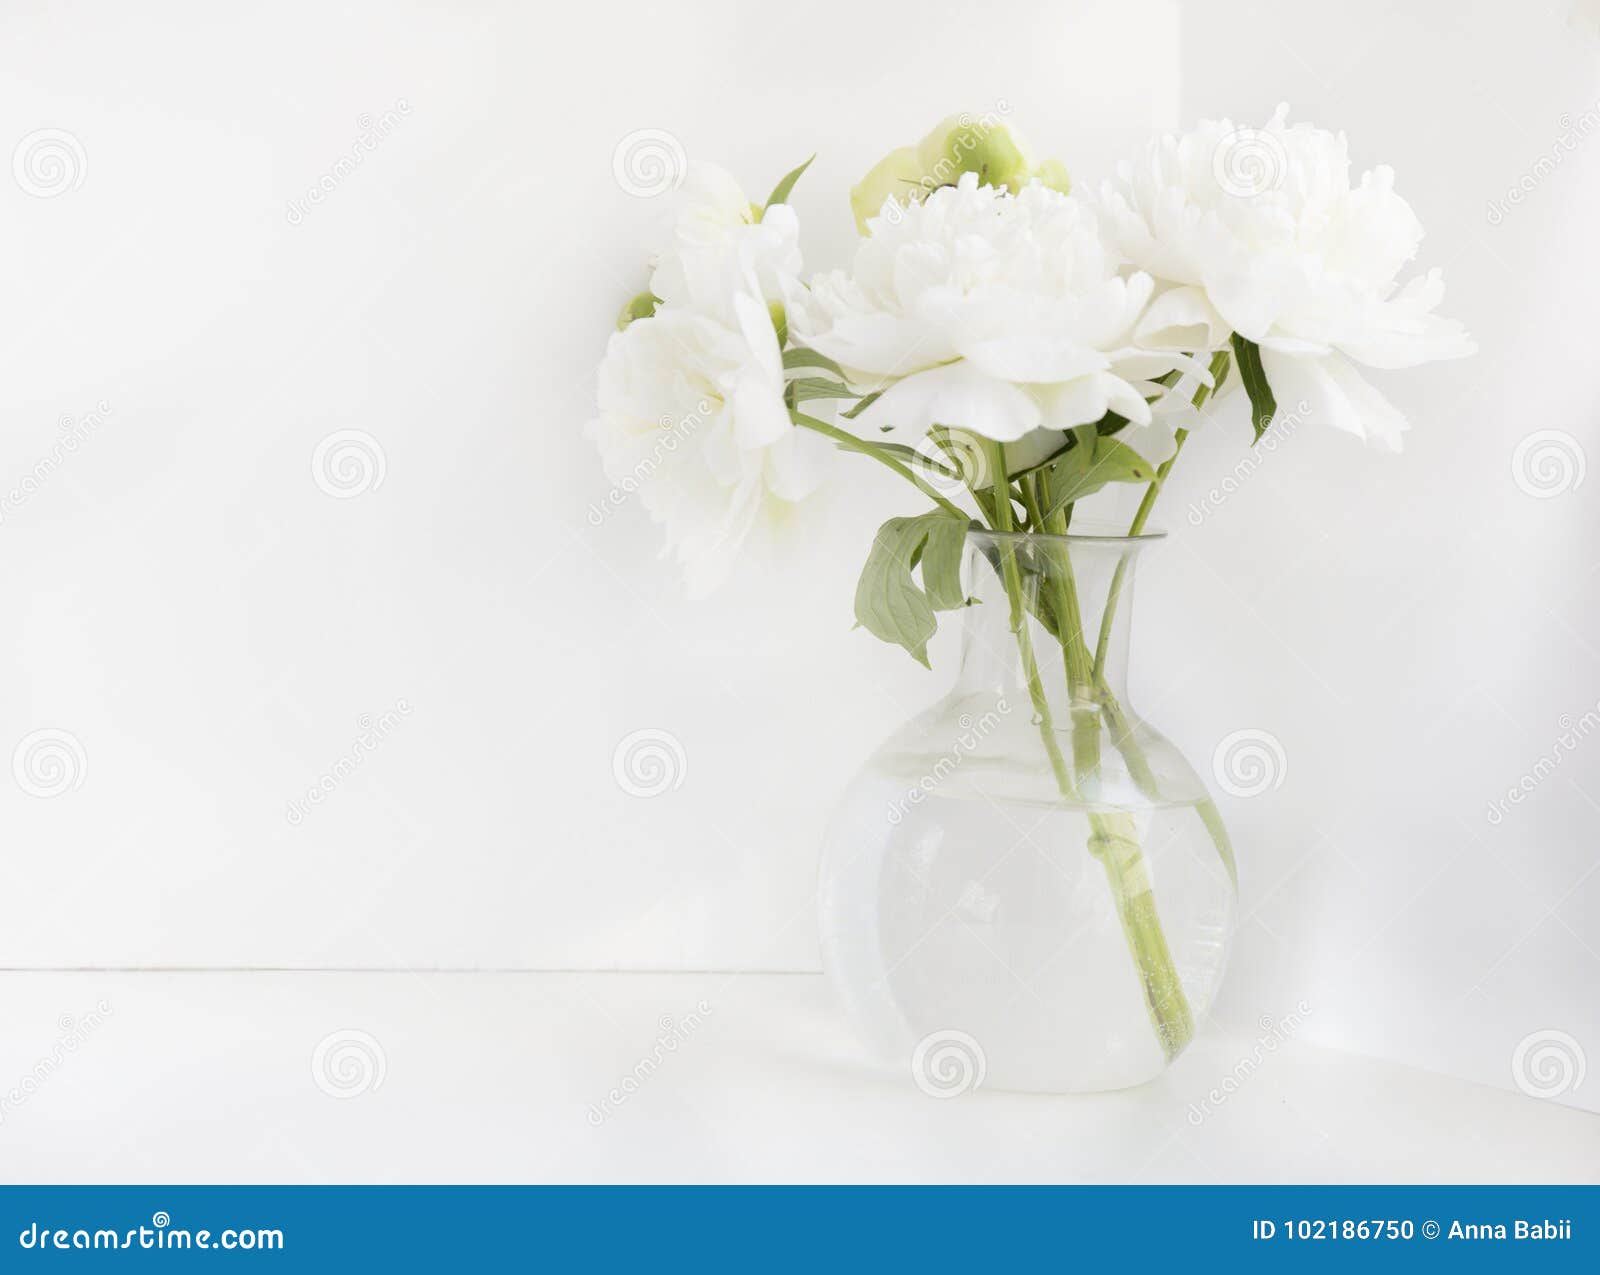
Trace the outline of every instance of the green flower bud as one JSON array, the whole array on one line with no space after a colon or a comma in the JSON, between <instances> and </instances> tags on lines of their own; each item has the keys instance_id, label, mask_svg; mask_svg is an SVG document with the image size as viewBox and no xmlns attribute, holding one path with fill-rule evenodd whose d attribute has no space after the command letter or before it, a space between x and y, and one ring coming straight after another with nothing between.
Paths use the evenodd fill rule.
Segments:
<instances>
[{"instance_id":1,"label":"green flower bud","mask_svg":"<svg viewBox=\"0 0 1600 1275\"><path fill-rule=\"evenodd\" d=\"M1051 158L1040 163L1034 171L1033 176L1045 186L1062 194L1070 193L1070 180L1068 172L1061 160Z\"/></svg>"},{"instance_id":2,"label":"green flower bud","mask_svg":"<svg viewBox=\"0 0 1600 1275\"><path fill-rule=\"evenodd\" d=\"M636 295L625 304L619 314L616 325L618 331L624 330L635 320L652 317L661 301L647 290Z\"/></svg>"},{"instance_id":3,"label":"green flower bud","mask_svg":"<svg viewBox=\"0 0 1600 1275\"><path fill-rule=\"evenodd\" d=\"M1065 194L1069 188L1068 173L1060 161L1051 159L1036 165L1021 135L995 116L954 115L943 121L918 144L893 151L874 167L851 192L851 205L859 231L865 235L868 219L878 215L890 194L902 203L923 198L937 188L954 184L964 172L976 172L982 183L1018 192L1033 178Z\"/></svg>"}]
</instances>

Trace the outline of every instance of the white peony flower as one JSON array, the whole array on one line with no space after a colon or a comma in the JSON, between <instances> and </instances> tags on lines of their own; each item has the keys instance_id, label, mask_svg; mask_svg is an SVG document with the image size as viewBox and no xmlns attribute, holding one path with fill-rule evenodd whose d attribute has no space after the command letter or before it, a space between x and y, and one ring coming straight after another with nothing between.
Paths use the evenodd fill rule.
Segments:
<instances>
[{"instance_id":1,"label":"white peony flower","mask_svg":"<svg viewBox=\"0 0 1600 1275\"><path fill-rule=\"evenodd\" d=\"M698 164L692 168L684 187L684 202L669 245L657 256L649 290L664 304L711 316L730 326L737 325L731 299L745 290L751 276L758 292L768 303L780 303L794 286L801 269L797 218L788 204L776 204L764 211L751 203L732 175L714 165Z\"/></svg>"},{"instance_id":2,"label":"white peony flower","mask_svg":"<svg viewBox=\"0 0 1600 1275\"><path fill-rule=\"evenodd\" d=\"M1319 403L1333 425L1396 451L1407 422L1357 371L1351 361L1378 368L1398 368L1472 353L1475 347L1459 324L1433 314L1444 292L1438 270L1398 287L1395 276L1416 253L1423 231L1411 208L1394 190L1392 169L1377 167L1352 188L1345 137L1286 121L1287 107L1281 105L1263 129L1239 127L1226 120L1203 122L1189 135L1159 137L1136 163L1121 165L1117 180L1103 183L1098 203L1105 232L1125 257L1169 286L1152 303L1136 331L1142 345L1197 351L1224 347L1232 331L1260 345L1263 368L1279 400Z\"/></svg>"},{"instance_id":3,"label":"white peony flower","mask_svg":"<svg viewBox=\"0 0 1600 1275\"><path fill-rule=\"evenodd\" d=\"M751 532L775 530L797 502L815 490L828 445L819 436L793 426L784 399L785 378L779 346L768 308L752 287L727 299L738 325L731 328L705 316L667 307L612 336L599 372L599 415L585 430L598 445L607 476L622 492L636 491L649 514L666 529L668 551L682 566L690 594L702 597L721 583Z\"/></svg>"},{"instance_id":4,"label":"white peony flower","mask_svg":"<svg viewBox=\"0 0 1600 1275\"><path fill-rule=\"evenodd\" d=\"M920 203L887 204L856 251L852 269L822 275L790 300L790 324L798 341L838 361L859 390L884 390L857 423L925 431L937 424L967 430L1004 443L1097 421L1112 409L1133 423L1117 436L1154 462L1172 452L1172 430L1153 418L1147 398L1158 393L1146 380L1184 362L1181 356L1135 350L1133 330L1154 288L1146 273L1122 277L1119 259L1100 237L1093 212L1082 202L1033 182L1014 197L965 173L956 184L935 190ZM1042 451L1037 436L1018 450Z\"/></svg>"},{"instance_id":5,"label":"white peony flower","mask_svg":"<svg viewBox=\"0 0 1600 1275\"><path fill-rule=\"evenodd\" d=\"M796 218L786 205L756 209L727 172L702 164L692 173L670 245L658 256L650 285L657 304L653 316L637 318L611 337L599 371L598 416L585 430L597 444L615 494L637 493L646 509L666 530L667 550L682 566L691 595L702 596L721 583L750 534L773 530L817 484L827 442L792 423L784 397L786 385L778 329L781 297L794 290L801 265Z\"/></svg>"}]
</instances>

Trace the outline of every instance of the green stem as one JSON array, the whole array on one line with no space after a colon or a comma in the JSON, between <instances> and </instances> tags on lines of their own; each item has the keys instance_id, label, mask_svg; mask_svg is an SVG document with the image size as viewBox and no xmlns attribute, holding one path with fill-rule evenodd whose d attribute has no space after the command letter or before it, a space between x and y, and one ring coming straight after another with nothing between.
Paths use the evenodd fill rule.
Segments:
<instances>
[{"instance_id":1,"label":"green stem","mask_svg":"<svg viewBox=\"0 0 1600 1275\"><path fill-rule=\"evenodd\" d=\"M1111 634L1122 591L1128 560L1124 558L1117 563L1109 590L1107 603L1103 611L1093 662L1093 674L1098 679L1103 673L1108 654ZM1171 457L1161 464L1143 496L1127 533L1130 537L1137 536L1142 532L1166 479L1181 453L1189 432L1185 429L1177 429L1174 434L1175 449Z\"/></svg>"},{"instance_id":2,"label":"green stem","mask_svg":"<svg viewBox=\"0 0 1600 1275\"><path fill-rule=\"evenodd\" d=\"M1071 566L1070 552L1064 540L1042 541L1055 563L1055 569L1044 574L1052 590L1063 663L1071 708L1074 763L1081 782L1095 775L1099 767L1098 727L1089 695L1091 669L1081 637L1083 627L1080 607ZM1042 517L1033 514L1037 530L1055 537L1065 537L1068 529L1068 515L1063 509ZM1049 491L1042 492L1025 482L1024 491L1032 494L1031 510L1048 506Z\"/></svg>"},{"instance_id":3,"label":"green stem","mask_svg":"<svg viewBox=\"0 0 1600 1275\"><path fill-rule=\"evenodd\" d=\"M1138 972L1151 1022L1168 1060L1177 1056L1193 1036L1194 1020L1162 929L1134 820L1126 813L1085 811L1091 830L1088 848L1102 863L1129 949ZM1030 693L1063 799L1084 806L1084 784L1097 781L1100 761L1099 726L1092 696L1092 666L1082 632L1081 611L1065 540L1051 539L1038 542L1056 557L1056 569L1042 573L1052 590L1057 633L1061 642L1073 722L1072 741L1077 783L1067 774L1055 735L1028 628L1020 577L1011 543L1001 545L1002 570ZM1023 500L1033 531L1064 537L1067 525L1063 512L1041 517L1042 500L1035 476L1029 475L1021 483ZM1004 531L1013 530L1003 446L995 444L996 512Z\"/></svg>"},{"instance_id":4,"label":"green stem","mask_svg":"<svg viewBox=\"0 0 1600 1275\"><path fill-rule=\"evenodd\" d=\"M1174 453L1158 467L1156 475L1146 489L1127 533L1130 537L1139 535L1143 530L1165 482L1180 455L1189 433L1187 429L1174 430ZM1126 570L1125 558L1116 568L1103 612L1094 659L1093 670L1097 681L1103 672L1108 652L1110 637L1120 598ZM1215 386L1219 386L1226 375L1229 363L1229 352L1224 350L1213 354L1209 369ZM1211 387L1200 385L1190 400L1197 410L1201 409L1213 391Z\"/></svg>"},{"instance_id":5,"label":"green stem","mask_svg":"<svg viewBox=\"0 0 1600 1275\"><path fill-rule=\"evenodd\" d=\"M846 449L872 457L914 485L943 509L966 522L970 520L968 514L942 495L900 460L869 442L820 420L792 410L791 416L796 424L820 434Z\"/></svg>"},{"instance_id":6,"label":"green stem","mask_svg":"<svg viewBox=\"0 0 1600 1275\"><path fill-rule=\"evenodd\" d=\"M1161 924L1135 821L1127 814L1090 815L1092 831L1089 848L1101 861L1111 886L1126 939L1140 975L1151 1020L1169 1060L1182 1052L1194 1034L1194 1019ZM1060 577L1065 621L1063 628L1074 707L1075 743L1082 734L1092 746L1092 766L1096 772L1100 765L1099 712L1104 712L1106 699L1114 706L1114 713L1105 716L1114 743L1127 736L1127 723L1118 731L1114 723L1121 717L1120 707L1107 689L1102 698L1095 689L1104 684L1096 678L1084 636L1077 590L1067 550L1063 547ZM1058 514L1060 535L1066 532L1065 516ZM1145 763L1144 774L1153 779Z\"/></svg>"},{"instance_id":7,"label":"green stem","mask_svg":"<svg viewBox=\"0 0 1600 1275\"><path fill-rule=\"evenodd\" d=\"M1169 1061L1182 1052L1194 1035L1195 1023L1161 923L1133 818L1126 814L1091 814L1090 851L1100 859L1110 884L1127 944L1135 962L1144 991L1148 1015Z\"/></svg>"},{"instance_id":8,"label":"green stem","mask_svg":"<svg viewBox=\"0 0 1600 1275\"><path fill-rule=\"evenodd\" d=\"M998 545L1002 576L1010 606L1010 624L1022 658L1025 679L1038 722L1038 727L1059 788L1065 796L1073 792L1073 782L1056 736L1051 708L1044 690L1026 614L1021 573L1016 557L1015 543L1008 537L1015 529L1003 443L989 443L991 462L995 476L993 485L995 529L1003 534Z\"/></svg>"}]
</instances>

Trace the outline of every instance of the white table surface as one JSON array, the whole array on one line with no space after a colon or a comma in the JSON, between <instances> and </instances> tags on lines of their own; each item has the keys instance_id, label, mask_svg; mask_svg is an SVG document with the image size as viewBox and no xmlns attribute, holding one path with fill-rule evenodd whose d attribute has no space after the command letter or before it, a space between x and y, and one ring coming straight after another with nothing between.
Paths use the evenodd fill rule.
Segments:
<instances>
[{"instance_id":1,"label":"white table surface","mask_svg":"<svg viewBox=\"0 0 1600 1275\"><path fill-rule=\"evenodd\" d=\"M1267 1057L1218 1108L1196 1122L1190 1107L1232 1072L1252 1046L1209 1028L1164 1079L1135 1090L1095 1096L1039 1097L978 1090L950 1100L927 1097L905 1075L870 1068L820 976L686 974L84 973L0 973L0 1175L6 1182L537 1182L836 1181L857 1182L1600 1181L1600 1118L1568 1107L1290 1041ZM364 1031L382 1052L381 1081L352 1097L330 1097L312 1070L319 1042L339 1031ZM590 1112L653 1048L667 1016L684 1038L626 1101L599 1120ZM52 1051L59 1061L24 1092L19 1086ZM683 1029L701 1000L712 1008L698 1028Z\"/></svg>"}]
</instances>

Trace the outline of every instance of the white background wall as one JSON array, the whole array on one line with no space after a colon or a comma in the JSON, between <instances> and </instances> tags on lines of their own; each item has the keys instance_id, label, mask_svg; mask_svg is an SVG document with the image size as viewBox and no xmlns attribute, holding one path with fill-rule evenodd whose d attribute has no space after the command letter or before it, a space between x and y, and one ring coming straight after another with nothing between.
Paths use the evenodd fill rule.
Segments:
<instances>
[{"instance_id":1,"label":"white background wall","mask_svg":"<svg viewBox=\"0 0 1600 1275\"><path fill-rule=\"evenodd\" d=\"M846 190L889 145L915 139L949 110L1010 110L1093 167L1176 114L1177 29L1170 6L996 7L981 25L1013 31L976 72L949 77L978 34L962 6L817 4L800 14L730 2L692 5L287 5L249 17L204 6L8 6L0 30L2 149L40 128L69 130L84 153L83 184L47 199L0 179L2 486L9 489L51 452L63 414L77 421L104 400L107 421L0 525L8 646L0 667L0 757L39 728L71 732L88 758L82 787L46 801L0 783L7 889L0 893L0 964L96 964L809 968L817 962L810 898L826 806L879 738L936 691L938 680L850 627L854 575L898 485L852 466L780 573L751 569L718 599L691 607L656 557L658 535L632 504L591 527L585 512L608 488L580 425L592 411L594 371L620 302L641 286L669 201L629 196L613 176L613 149L635 129L668 129L691 156L722 161L759 193L813 150L820 155L797 199L812 259L837 262L853 239ZM628 796L612 778L613 746L639 728L670 729L688 758L683 787L651 801ZM355 429L376 438L386 463L381 487L336 500L313 482L313 453L330 432ZM401 699L413 712L298 828L284 810ZM286 212L388 111L400 121L298 226Z\"/></svg>"},{"instance_id":2,"label":"white background wall","mask_svg":"<svg viewBox=\"0 0 1600 1275\"><path fill-rule=\"evenodd\" d=\"M0 782L0 965L815 968L811 883L828 803L878 739L942 688L950 651L931 675L849 627L854 576L878 520L909 507L891 481L848 465L792 552L699 606L684 603L637 506L588 520L607 485L579 430L616 305L636 289L669 208L620 189L611 156L625 134L655 128L738 173L755 195L813 149L820 155L796 197L811 262L839 263L852 238L844 192L869 163L951 110L1003 111L1090 180L1155 127L1222 111L1262 118L1284 97L1301 117L1350 131L1356 164L1395 163L1482 355L1385 382L1417 427L1399 460L1305 426L1198 527L1182 511L1245 454L1236 414L1198 436L1164 504L1175 535L1142 582L1135 686L1144 705L1202 767L1231 730L1270 730L1288 758L1280 788L1223 805L1240 848L1248 920L1221 1014L1240 1025L1306 998L1318 1038L1504 1081L1514 1043L1533 1029L1565 1029L1600 1052L1593 984L1600 917L1595 845L1600 738L1578 751L1498 828L1483 813L1600 695L1593 506L1587 488L1534 500L1512 482L1511 452L1531 429L1557 427L1594 442L1594 218L1600 137L1589 139L1495 227L1484 215L1600 94L1600 37L1553 4L1189 4L1130 4L813 4L800 11L718 2L663 8L630 1L600 7L283 4L251 17L202 5L9 5L0 21L0 149L61 129L82 184L41 199L0 171L0 489L11 489L103 402L103 422L0 522L0 585L9 605L0 675L0 761L36 730L67 732L82 750L81 784L49 799ZM670 730L686 758L682 787L650 800L627 796L611 774L616 742L642 727ZM312 480L318 443L340 430L365 430L383 453L382 485L340 500ZM411 710L368 759L296 827L284 810L402 700ZM286 215L388 111L397 122L321 204Z\"/></svg>"}]
</instances>

